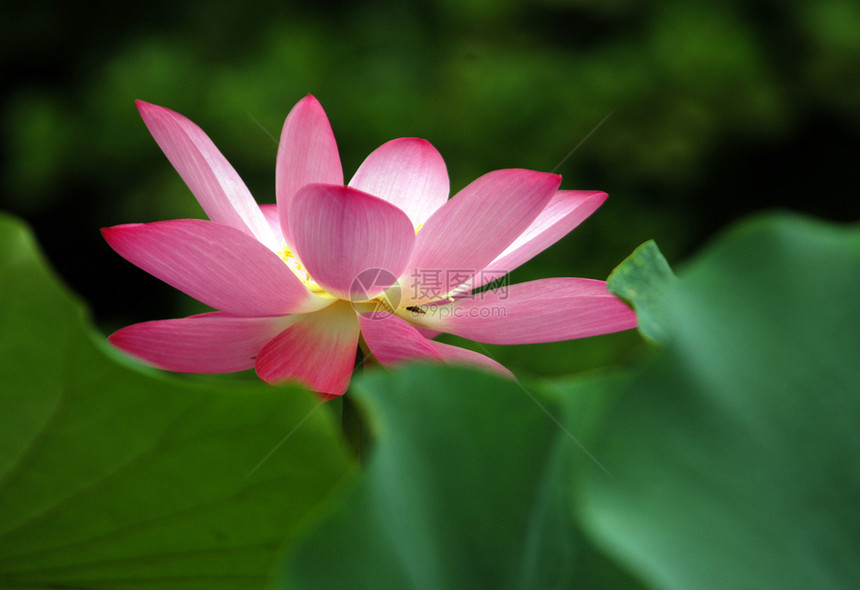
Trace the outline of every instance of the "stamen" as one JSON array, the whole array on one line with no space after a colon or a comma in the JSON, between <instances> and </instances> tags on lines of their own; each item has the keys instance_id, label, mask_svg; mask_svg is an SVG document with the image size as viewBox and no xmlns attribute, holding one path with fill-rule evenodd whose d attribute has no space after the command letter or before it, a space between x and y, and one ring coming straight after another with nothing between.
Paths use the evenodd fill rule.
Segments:
<instances>
[{"instance_id":1,"label":"stamen","mask_svg":"<svg viewBox=\"0 0 860 590\"><path fill-rule=\"evenodd\" d=\"M292 253L290 249L285 245L283 249L278 253L280 257L303 284L312 292L319 294L327 294L313 279L310 274L305 268L296 256Z\"/></svg>"}]
</instances>

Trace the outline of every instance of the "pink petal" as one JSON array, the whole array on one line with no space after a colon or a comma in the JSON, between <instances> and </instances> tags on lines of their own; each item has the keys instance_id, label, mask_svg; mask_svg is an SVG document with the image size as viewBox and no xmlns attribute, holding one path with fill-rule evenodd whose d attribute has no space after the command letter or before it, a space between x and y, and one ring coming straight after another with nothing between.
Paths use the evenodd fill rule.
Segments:
<instances>
[{"instance_id":1,"label":"pink petal","mask_svg":"<svg viewBox=\"0 0 860 590\"><path fill-rule=\"evenodd\" d=\"M480 177L456 195L430 217L416 236L415 251L403 278L405 305L439 300L483 269L512 243L532 222L544 208L561 183L561 176L527 170L511 169L492 172Z\"/></svg>"},{"instance_id":2,"label":"pink petal","mask_svg":"<svg viewBox=\"0 0 860 590\"><path fill-rule=\"evenodd\" d=\"M280 219L277 205L273 204L264 204L259 206L274 236L275 240L278 245L276 252L281 250L286 244L282 231L280 223Z\"/></svg>"},{"instance_id":3,"label":"pink petal","mask_svg":"<svg viewBox=\"0 0 860 590\"><path fill-rule=\"evenodd\" d=\"M345 186L310 184L301 189L289 203L290 232L295 253L315 281L329 293L343 299L362 300L374 298L390 287L403 270L411 254L415 239L414 229L407 216L395 206L379 198Z\"/></svg>"},{"instance_id":4,"label":"pink petal","mask_svg":"<svg viewBox=\"0 0 860 590\"><path fill-rule=\"evenodd\" d=\"M362 334L369 350L382 365L387 367L409 360L419 360L442 361L442 355L432 346L433 342L424 338L413 325L394 315L374 315L358 314Z\"/></svg>"},{"instance_id":5,"label":"pink petal","mask_svg":"<svg viewBox=\"0 0 860 590\"><path fill-rule=\"evenodd\" d=\"M502 290L479 293L446 305L432 306L421 306L422 313L409 312L409 320L430 329L447 332L478 341L496 344L520 344L566 340L620 331L636 327L636 316L628 306L609 292L604 281L575 278L550 278L509 286Z\"/></svg>"},{"instance_id":6,"label":"pink petal","mask_svg":"<svg viewBox=\"0 0 860 590\"><path fill-rule=\"evenodd\" d=\"M108 340L119 349L146 362L166 370L195 373L216 373L240 371L252 368L255 363L255 358L264 345L301 316L291 316L256 318L239 317L217 312L179 319L161 320L135 324L119 330L110 336Z\"/></svg>"},{"instance_id":7,"label":"pink petal","mask_svg":"<svg viewBox=\"0 0 860 590\"><path fill-rule=\"evenodd\" d=\"M275 246L272 234L251 194L237 173L209 138L198 126L182 115L171 110L138 100L137 107L149 131L196 198L209 218L213 221L231 226L255 237L269 247Z\"/></svg>"},{"instance_id":8,"label":"pink petal","mask_svg":"<svg viewBox=\"0 0 860 590\"><path fill-rule=\"evenodd\" d=\"M242 316L275 316L316 309L329 304L331 300L312 295L279 257L262 244L244 233L229 226L203 220L172 220L145 224L128 224L103 229L102 234L112 248L129 261L167 283L215 309Z\"/></svg>"},{"instance_id":9,"label":"pink petal","mask_svg":"<svg viewBox=\"0 0 860 590\"><path fill-rule=\"evenodd\" d=\"M441 334L443 332L432 330L427 329L420 326L413 326L421 335L427 339L432 339Z\"/></svg>"},{"instance_id":10,"label":"pink petal","mask_svg":"<svg viewBox=\"0 0 860 590\"><path fill-rule=\"evenodd\" d=\"M497 362L482 354L450 345L425 339L421 334L421 330L395 315L380 316L359 314L359 321L363 337L370 351L383 366L390 367L409 360L424 360L432 362L443 362L451 364L477 366L513 378L512 373Z\"/></svg>"},{"instance_id":11,"label":"pink petal","mask_svg":"<svg viewBox=\"0 0 860 590\"><path fill-rule=\"evenodd\" d=\"M442 357L447 364L473 366L480 367L503 376L515 379L513 373L501 364L487 356L470 350L436 341L429 341L429 343Z\"/></svg>"},{"instance_id":12,"label":"pink petal","mask_svg":"<svg viewBox=\"0 0 860 590\"><path fill-rule=\"evenodd\" d=\"M407 214L416 228L423 223L438 209L447 202L449 191L449 179L444 161L438 151L426 140L415 138L400 138L388 142L379 147L366 158L349 183L350 186L383 199L395 205Z\"/></svg>"},{"instance_id":13,"label":"pink petal","mask_svg":"<svg viewBox=\"0 0 860 590\"><path fill-rule=\"evenodd\" d=\"M287 217L289 202L301 187L311 183L343 184L343 174L339 155L334 135L328 119L322 107L315 97L308 95L298 102L287 116L282 131L276 165L276 192L282 228L288 244L292 244L289 234Z\"/></svg>"},{"instance_id":14,"label":"pink petal","mask_svg":"<svg viewBox=\"0 0 860 590\"><path fill-rule=\"evenodd\" d=\"M359 332L359 325L354 311L348 302L340 301L320 311L304 315L265 346L257 357L256 367L257 373L266 382L275 384L290 380L300 381L313 391L333 396L342 395L347 389L355 361Z\"/></svg>"},{"instance_id":15,"label":"pink petal","mask_svg":"<svg viewBox=\"0 0 860 590\"><path fill-rule=\"evenodd\" d=\"M476 276L475 281L466 287L476 288L489 283L507 274L547 248L569 233L602 205L608 195L600 191L576 191L562 190L556 192L542 211L526 230L494 260Z\"/></svg>"}]
</instances>

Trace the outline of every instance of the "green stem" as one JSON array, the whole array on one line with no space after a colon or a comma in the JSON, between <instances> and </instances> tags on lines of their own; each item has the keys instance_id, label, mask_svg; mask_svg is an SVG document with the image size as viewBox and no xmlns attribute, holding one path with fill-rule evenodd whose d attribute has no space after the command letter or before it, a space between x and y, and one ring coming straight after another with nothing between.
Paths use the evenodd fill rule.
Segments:
<instances>
[{"instance_id":1,"label":"green stem","mask_svg":"<svg viewBox=\"0 0 860 590\"><path fill-rule=\"evenodd\" d=\"M364 464L370 447L370 441L365 422L357 406L353 400L351 394L348 392L341 397L342 401L341 426L344 437L361 464ZM364 364L373 358L367 353L362 340L357 355L354 375L359 375L362 371Z\"/></svg>"},{"instance_id":2,"label":"green stem","mask_svg":"<svg viewBox=\"0 0 860 590\"><path fill-rule=\"evenodd\" d=\"M367 439L365 425L360 413L355 404L348 395L343 396L342 417L342 428L344 437L350 447L361 464L364 464L367 450Z\"/></svg>"}]
</instances>

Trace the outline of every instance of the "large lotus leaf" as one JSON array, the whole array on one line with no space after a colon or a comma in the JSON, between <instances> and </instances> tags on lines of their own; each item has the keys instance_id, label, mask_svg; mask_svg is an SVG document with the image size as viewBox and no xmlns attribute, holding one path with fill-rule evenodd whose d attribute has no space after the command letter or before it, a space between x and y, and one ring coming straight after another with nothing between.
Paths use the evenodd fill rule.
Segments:
<instances>
[{"instance_id":1,"label":"large lotus leaf","mask_svg":"<svg viewBox=\"0 0 860 590\"><path fill-rule=\"evenodd\" d=\"M350 466L325 408L319 410L315 396L297 387L272 388L258 383L208 383L167 377L155 371L135 367L90 334L82 306L59 284L40 256L30 234L19 222L0 216L0 532L0 588L150 589L189 588L224 589L264 587L276 554L310 512L331 493ZM253 473L261 459L310 413L303 425Z\"/></svg>"},{"instance_id":2,"label":"large lotus leaf","mask_svg":"<svg viewBox=\"0 0 860 590\"><path fill-rule=\"evenodd\" d=\"M356 383L353 393L363 408L376 439L369 463L357 489L306 539L286 565L282 587L320 590L345 588L378 590L482 588L493 589L569 588L576 579L583 587L606 588L637 587L583 541L573 522L569 499L572 457L584 454L574 433L561 427L552 414L557 411L550 396L536 393L515 382L473 370L434 366L411 366L389 374L367 374ZM596 401L583 397L584 411Z\"/></svg>"},{"instance_id":3,"label":"large lotus leaf","mask_svg":"<svg viewBox=\"0 0 860 590\"><path fill-rule=\"evenodd\" d=\"M672 342L645 367L609 413L594 453L613 476L592 468L579 500L578 514L598 544L658 589L754 588L759 589L860 588L860 313L856 310L860 285L860 231L783 215L751 221L729 233L686 268L668 294L663 315Z\"/></svg>"}]
</instances>

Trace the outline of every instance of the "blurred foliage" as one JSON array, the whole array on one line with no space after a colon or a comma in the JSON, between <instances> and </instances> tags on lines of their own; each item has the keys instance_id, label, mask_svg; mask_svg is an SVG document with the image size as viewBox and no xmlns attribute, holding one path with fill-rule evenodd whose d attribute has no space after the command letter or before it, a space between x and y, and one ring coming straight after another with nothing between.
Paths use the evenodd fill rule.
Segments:
<instances>
[{"instance_id":1,"label":"blurred foliage","mask_svg":"<svg viewBox=\"0 0 860 590\"><path fill-rule=\"evenodd\" d=\"M513 275L516 282L543 276L603 277L638 244L655 237L670 260L678 260L719 227L746 212L770 206L791 207L833 219L856 218L857 154L860 124L860 6L850 0L729 2L664 0L646 4L623 0L462 0L319 2L162 1L131 7L105 2L65 3L39 0L0 6L3 83L0 92L1 207L28 219L62 276L94 306L97 319L106 330L132 322L197 312L197 305L120 259L100 240L99 226L203 215L152 139L133 108L137 97L178 110L202 126L237 169L260 202L273 202L275 146L285 114L307 92L318 96L331 118L348 177L373 148L398 135L427 137L445 156L455 191L488 170L509 166L560 171L564 187L609 191L611 200L579 229ZM504 360L537 372L552 372L554 356L591 356L582 366L593 366L626 354L633 341L613 336L584 351L576 344L547 345L524 357L513 347ZM581 141L611 114L581 146Z\"/></svg>"},{"instance_id":2,"label":"blurred foliage","mask_svg":"<svg viewBox=\"0 0 860 590\"><path fill-rule=\"evenodd\" d=\"M335 424L337 410L296 385L277 387L225 378L213 383L169 375L131 363L91 331L84 306L56 279L23 223L0 216L0 436L0 586L7 588L223 589L258 588L481 589L582 588L630 590L856 588L860 579L855 563L860 539L860 435L859 317L851 296L860 289L860 225L847 228L789 215L753 219L727 233L673 278L653 244L641 248L617 271L613 282L668 333L667 344L630 368L562 378L514 381L472 368L414 364L388 371L370 369L356 379L348 398L360 408L374 441L362 470L354 469ZM635 296L643 285L663 293L658 299Z\"/></svg>"},{"instance_id":3,"label":"blurred foliage","mask_svg":"<svg viewBox=\"0 0 860 590\"><path fill-rule=\"evenodd\" d=\"M669 342L631 370L522 383L441 367L412 367L360 377L350 394L363 406L378 440L358 486L302 541L283 569L283 588L340 589L620 589L679 590L857 588L860 578L855 559L860 542L860 516L855 505L860 486L860 371L854 361L860 346L860 319L846 294L860 290L860 225L848 229L783 214L755 219L731 230L675 278L663 268L656 247L642 247L615 280L621 291L634 291L644 285L663 289L661 300L632 298L651 310L657 309Z\"/></svg>"},{"instance_id":4,"label":"blurred foliage","mask_svg":"<svg viewBox=\"0 0 860 590\"><path fill-rule=\"evenodd\" d=\"M626 393L607 414L592 448L614 478L593 468L576 505L584 528L596 544L631 567L651 588L718 590L729 588L791 589L859 587L860 571L856 566L860 537L860 512L856 511L860 482L860 366L856 362L860 344L860 322L853 297L860 289L860 225L845 228L785 215L760 218L739 224L687 267L664 301L668 346L639 368Z\"/></svg>"},{"instance_id":5,"label":"blurred foliage","mask_svg":"<svg viewBox=\"0 0 860 590\"><path fill-rule=\"evenodd\" d=\"M299 386L271 387L259 382L196 383L132 364L91 332L85 307L60 284L43 259L30 231L16 220L0 214L0 408L0 586L4 588L75 588L226 589L263 587L281 545L292 539L307 515L337 488L354 467L329 416L316 397ZM290 432L288 445L278 444ZM291 433L298 422L304 427Z\"/></svg>"}]
</instances>

